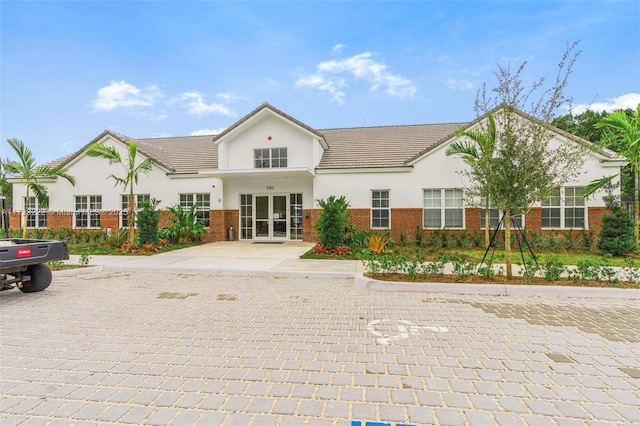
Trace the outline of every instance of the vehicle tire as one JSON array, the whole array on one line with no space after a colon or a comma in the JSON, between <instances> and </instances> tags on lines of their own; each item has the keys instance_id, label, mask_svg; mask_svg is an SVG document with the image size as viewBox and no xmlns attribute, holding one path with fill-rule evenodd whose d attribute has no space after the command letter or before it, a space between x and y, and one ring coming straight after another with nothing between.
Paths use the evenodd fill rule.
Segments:
<instances>
[{"instance_id":1,"label":"vehicle tire","mask_svg":"<svg viewBox=\"0 0 640 426\"><path fill-rule=\"evenodd\" d=\"M47 288L50 284L52 280L52 273L49 267L45 264L35 264L27 267L27 272L30 276L30 281L23 281L20 290L25 293L38 292Z\"/></svg>"}]
</instances>

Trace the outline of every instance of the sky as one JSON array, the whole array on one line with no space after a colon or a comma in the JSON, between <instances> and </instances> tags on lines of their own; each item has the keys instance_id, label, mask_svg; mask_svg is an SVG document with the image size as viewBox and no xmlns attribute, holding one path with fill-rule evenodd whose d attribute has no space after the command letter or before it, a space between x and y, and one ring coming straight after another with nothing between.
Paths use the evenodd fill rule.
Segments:
<instances>
[{"instance_id":1,"label":"sky","mask_svg":"<svg viewBox=\"0 0 640 426\"><path fill-rule=\"evenodd\" d=\"M515 67L527 61L523 79L526 85L545 75L553 77L567 44L580 39L580 54L565 92L573 98L573 111L625 108L640 104L640 1L395 1L381 2L359 1L232 1L1 1L0 13L0 157L15 158L5 139L22 139L41 163L75 152L108 128L133 138L144 138L218 133L266 102L315 129L470 121L475 118L473 106L477 91L485 83L494 88L497 65Z\"/></svg>"}]
</instances>

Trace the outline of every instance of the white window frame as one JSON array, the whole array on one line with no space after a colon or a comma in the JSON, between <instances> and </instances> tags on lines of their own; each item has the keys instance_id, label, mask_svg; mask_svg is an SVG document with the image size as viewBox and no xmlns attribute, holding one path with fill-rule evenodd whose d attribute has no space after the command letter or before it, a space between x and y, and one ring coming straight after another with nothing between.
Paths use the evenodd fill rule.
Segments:
<instances>
[{"instance_id":1,"label":"white window frame","mask_svg":"<svg viewBox=\"0 0 640 426\"><path fill-rule=\"evenodd\" d=\"M541 221L544 220L544 215L545 209L555 209L559 210L559 214L560 226L544 226L542 221L540 225L542 230L565 229L588 229L588 208L586 198L577 195L583 191L584 187L575 186L569 187L560 187L557 192L547 199L541 202ZM578 227L572 226L566 226L566 222L569 218L567 212L573 209L583 209L584 218L583 219L583 226ZM575 217L572 219L575 221Z\"/></svg>"},{"instance_id":2,"label":"white window frame","mask_svg":"<svg viewBox=\"0 0 640 426\"><path fill-rule=\"evenodd\" d=\"M37 197L33 196L29 196L29 203L27 203L27 197L23 197L23 207L26 214L21 214L21 225L24 225L24 221L27 220L27 228L34 229L47 229L47 208L40 208L38 202ZM30 218L33 215L33 222L35 226L29 226Z\"/></svg>"},{"instance_id":3,"label":"white window frame","mask_svg":"<svg viewBox=\"0 0 640 426\"><path fill-rule=\"evenodd\" d=\"M193 204L198 203L197 212L198 218L204 223L206 228L210 228L210 214L211 198L210 193L180 193L178 197L179 199L178 204L183 208L190 208ZM206 204L204 199L206 198Z\"/></svg>"},{"instance_id":4,"label":"white window frame","mask_svg":"<svg viewBox=\"0 0 640 426\"><path fill-rule=\"evenodd\" d=\"M73 228L76 229L99 229L101 226L101 222L100 213L102 209L102 195L76 195L74 198L74 205ZM87 224L86 226L78 226L78 214L87 214L86 220ZM78 209L78 199L84 199L84 205L86 205L86 209ZM97 218L97 221L94 219Z\"/></svg>"},{"instance_id":5,"label":"white window frame","mask_svg":"<svg viewBox=\"0 0 640 426\"><path fill-rule=\"evenodd\" d=\"M504 211L492 208L490 204L489 208L490 214L490 229L494 230L497 227L491 226L494 221L498 224L504 213ZM484 230L487 227L482 223L485 221L486 203L484 197L481 200L481 210L480 225L480 229ZM523 229L525 228L525 214L520 215L512 216L512 220L516 220L520 219L520 228ZM499 229L504 229L504 225L503 223ZM497 220L495 217L497 214Z\"/></svg>"},{"instance_id":6,"label":"white window frame","mask_svg":"<svg viewBox=\"0 0 640 426\"><path fill-rule=\"evenodd\" d=\"M125 219L128 215L128 202L129 194L121 194L121 209L119 217L119 228L128 228L128 224L129 223L125 224ZM150 194L133 194L136 198L136 203L135 207L136 217L138 212L143 209L139 206L143 202L151 202ZM137 228L137 223L134 223L134 228L138 229Z\"/></svg>"},{"instance_id":7,"label":"white window frame","mask_svg":"<svg viewBox=\"0 0 640 426\"><path fill-rule=\"evenodd\" d=\"M460 188L423 188L422 194L423 198L423 204L422 225L423 229L466 229L466 215L463 194L463 190ZM446 216L447 210L460 210L462 215L462 226L446 227ZM440 211L440 226L436 227L430 226L426 226L425 215L426 211ZM430 197L429 200L433 201L433 205L427 206L426 192L428 191L435 193L440 192L440 198ZM451 199L447 196L452 193L456 193L460 196L453 199L461 205L455 206L447 205Z\"/></svg>"},{"instance_id":8,"label":"white window frame","mask_svg":"<svg viewBox=\"0 0 640 426\"><path fill-rule=\"evenodd\" d=\"M288 167L288 151L287 147L276 147L272 148L254 148L254 168L284 168Z\"/></svg>"},{"instance_id":9,"label":"white window frame","mask_svg":"<svg viewBox=\"0 0 640 426\"><path fill-rule=\"evenodd\" d=\"M371 201L370 224L370 229L391 229L391 219L390 196L390 189L371 189ZM387 215L386 219L387 223L386 226L374 226L374 212L383 212L386 211ZM376 218L380 221L385 220L382 218ZM386 197L382 196L386 193Z\"/></svg>"}]
</instances>

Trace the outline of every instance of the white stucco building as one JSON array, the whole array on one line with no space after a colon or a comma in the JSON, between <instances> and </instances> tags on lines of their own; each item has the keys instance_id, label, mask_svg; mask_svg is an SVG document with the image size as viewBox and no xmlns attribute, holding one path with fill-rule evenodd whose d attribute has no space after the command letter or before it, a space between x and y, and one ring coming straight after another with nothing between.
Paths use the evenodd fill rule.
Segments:
<instances>
[{"instance_id":1,"label":"white stucco building","mask_svg":"<svg viewBox=\"0 0 640 426\"><path fill-rule=\"evenodd\" d=\"M65 166L78 183L74 186L62 179L46 182L50 199L48 210L39 209L34 199L25 200L25 186L14 178L14 211L29 207L28 227L113 228L126 226L127 194L107 176L121 173L105 160L86 156L83 152L90 143L102 143L118 148L126 159L126 146L130 139L136 141L141 154L156 161L149 176L142 175L135 189L137 202L154 198L160 201L159 209L176 204L186 207L198 202L201 217L209 226L209 240L225 240L228 227L234 227L239 240L315 240L314 226L318 212L317 199L344 195L351 205L351 221L360 228L389 230L396 239L401 231L412 236L418 226L426 232L435 228L478 230L484 227L484 216L479 208L465 206L460 171L466 166L461 158L445 155L446 147L456 139L455 130L472 126L476 122L331 129L314 129L279 110L265 103L216 136L201 136L137 139L106 130L78 152L53 162ZM614 174L624 162L610 150L587 152L584 170L577 180L559 189L556 196L531 209L524 219L525 227L532 229L583 229L598 224L605 208L600 196L585 200L579 196L579 189L594 179ZM584 140L552 128L556 144L589 144ZM11 227L18 228L22 220L19 213L13 213Z\"/></svg>"}]
</instances>

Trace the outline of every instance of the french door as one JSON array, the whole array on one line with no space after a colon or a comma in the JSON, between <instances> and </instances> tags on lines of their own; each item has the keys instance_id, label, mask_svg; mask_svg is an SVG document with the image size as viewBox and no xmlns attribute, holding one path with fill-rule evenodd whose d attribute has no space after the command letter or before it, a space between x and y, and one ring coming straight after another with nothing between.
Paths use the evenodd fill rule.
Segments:
<instances>
[{"instance_id":1,"label":"french door","mask_svg":"<svg viewBox=\"0 0 640 426\"><path fill-rule=\"evenodd\" d=\"M288 219L289 206L288 201L288 195L255 195L255 209L253 229L254 231L253 239L258 241L262 240L271 241L285 240L289 238Z\"/></svg>"}]
</instances>

